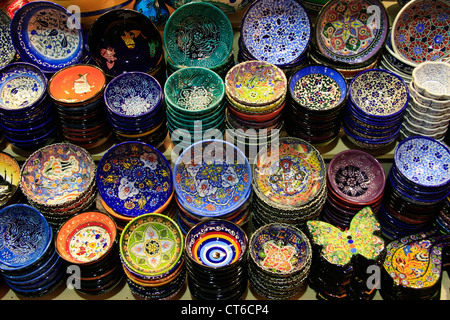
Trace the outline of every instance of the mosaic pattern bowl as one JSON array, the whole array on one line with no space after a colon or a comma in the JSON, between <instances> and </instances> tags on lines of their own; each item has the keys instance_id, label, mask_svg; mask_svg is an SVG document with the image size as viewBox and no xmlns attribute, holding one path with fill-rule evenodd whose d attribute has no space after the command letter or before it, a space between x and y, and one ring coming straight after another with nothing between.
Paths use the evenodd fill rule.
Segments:
<instances>
[{"instance_id":1,"label":"mosaic pattern bowl","mask_svg":"<svg viewBox=\"0 0 450 320\"><path fill-rule=\"evenodd\" d=\"M16 51L12 41L10 29L11 19L3 10L0 10L0 68L10 63L15 59Z\"/></svg>"},{"instance_id":2,"label":"mosaic pattern bowl","mask_svg":"<svg viewBox=\"0 0 450 320\"><path fill-rule=\"evenodd\" d=\"M431 99L438 100L450 100L450 63L427 61L419 64L412 72L414 88L422 95Z\"/></svg>"}]
</instances>

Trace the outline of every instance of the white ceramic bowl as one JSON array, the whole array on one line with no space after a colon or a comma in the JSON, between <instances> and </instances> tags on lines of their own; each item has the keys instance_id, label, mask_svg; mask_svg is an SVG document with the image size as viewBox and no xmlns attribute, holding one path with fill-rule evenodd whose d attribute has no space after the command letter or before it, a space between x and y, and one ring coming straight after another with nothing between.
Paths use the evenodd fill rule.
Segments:
<instances>
[{"instance_id":1,"label":"white ceramic bowl","mask_svg":"<svg viewBox=\"0 0 450 320\"><path fill-rule=\"evenodd\" d=\"M436 129L446 127L448 126L450 120L449 119L440 121L438 122L431 122L426 120L422 118L419 118L412 113L410 109L411 108L408 108L404 116L404 120L406 119L412 124L416 126L423 127L427 129Z\"/></svg>"},{"instance_id":2,"label":"white ceramic bowl","mask_svg":"<svg viewBox=\"0 0 450 320\"><path fill-rule=\"evenodd\" d=\"M445 135L448 129L448 126L441 127L433 129L422 127L424 126L420 126L414 125L406 116L403 120L402 127L404 130L405 128L410 131L419 134L417 135L422 135L430 137L441 137Z\"/></svg>"},{"instance_id":3,"label":"white ceramic bowl","mask_svg":"<svg viewBox=\"0 0 450 320\"><path fill-rule=\"evenodd\" d=\"M429 122L435 122L433 123L439 122L450 119L450 113L446 112L442 114L438 115L432 115L431 113L419 111L416 105L414 105L414 100L413 102L410 98L410 103L408 106L409 111L418 119L422 119ZM427 111L429 110L424 110Z\"/></svg>"},{"instance_id":4,"label":"white ceramic bowl","mask_svg":"<svg viewBox=\"0 0 450 320\"><path fill-rule=\"evenodd\" d=\"M428 61L420 64L414 69L412 75L415 89L424 96L432 99L441 100L450 100L450 64L445 62L436 62Z\"/></svg>"},{"instance_id":5,"label":"white ceramic bowl","mask_svg":"<svg viewBox=\"0 0 450 320\"><path fill-rule=\"evenodd\" d=\"M450 108L450 100L437 100L426 97L419 93L416 89L414 85L414 82L411 81L408 85L409 90L410 94L410 98L414 98L417 103L424 107L428 107L433 109L436 110L444 110L446 113L448 108Z\"/></svg>"}]
</instances>

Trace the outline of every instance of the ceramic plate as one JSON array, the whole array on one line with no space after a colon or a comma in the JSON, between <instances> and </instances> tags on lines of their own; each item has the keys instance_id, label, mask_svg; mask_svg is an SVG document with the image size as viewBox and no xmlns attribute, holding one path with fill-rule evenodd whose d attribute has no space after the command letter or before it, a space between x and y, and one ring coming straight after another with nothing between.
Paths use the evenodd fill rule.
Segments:
<instances>
[{"instance_id":1,"label":"ceramic plate","mask_svg":"<svg viewBox=\"0 0 450 320\"><path fill-rule=\"evenodd\" d=\"M116 225L113 219L107 215L99 212L85 212L74 216L66 221L59 229L56 238L56 249L59 255L65 260L70 263L81 264L87 264L98 260L110 251L115 241L117 232Z\"/></svg>"},{"instance_id":2,"label":"ceramic plate","mask_svg":"<svg viewBox=\"0 0 450 320\"><path fill-rule=\"evenodd\" d=\"M11 22L11 18L2 10L0 10L0 68L12 62L15 56L16 52L12 41L10 27Z\"/></svg>"},{"instance_id":3,"label":"ceramic plate","mask_svg":"<svg viewBox=\"0 0 450 320\"><path fill-rule=\"evenodd\" d=\"M352 202L361 203L369 203L377 199L383 194L386 179L384 171L378 160L366 152L357 150L348 150L340 153L331 160L328 169L328 180L332 188L339 196Z\"/></svg>"},{"instance_id":4,"label":"ceramic plate","mask_svg":"<svg viewBox=\"0 0 450 320\"><path fill-rule=\"evenodd\" d=\"M417 0L410 2L402 8L396 16L392 25L391 38L393 49L399 56L416 65L422 62L429 61L437 61L449 57L450 37L448 27L450 23L450 5L448 1L440 0Z\"/></svg>"},{"instance_id":5,"label":"ceramic plate","mask_svg":"<svg viewBox=\"0 0 450 320\"><path fill-rule=\"evenodd\" d=\"M120 237L120 251L122 263L128 268L140 275L149 276L157 276L171 270L177 263L180 259L183 253L184 243L184 238L182 233L177 224L169 217L159 214L145 214L132 220L123 230Z\"/></svg>"},{"instance_id":6,"label":"ceramic plate","mask_svg":"<svg viewBox=\"0 0 450 320\"><path fill-rule=\"evenodd\" d=\"M46 94L47 80L44 74L35 66L28 63L19 62L17 63L12 63L0 69L0 107L7 111L19 111L22 109L33 106L40 102Z\"/></svg>"},{"instance_id":7,"label":"ceramic plate","mask_svg":"<svg viewBox=\"0 0 450 320\"><path fill-rule=\"evenodd\" d=\"M118 144L110 148L103 156L98 165L96 180L100 196L109 207L117 213L129 217L135 217L143 214L156 212L170 200L173 190L172 173L170 165L166 158L155 148L143 142L131 141Z\"/></svg>"},{"instance_id":8,"label":"ceramic plate","mask_svg":"<svg viewBox=\"0 0 450 320\"><path fill-rule=\"evenodd\" d=\"M309 16L300 1L290 0L264 0L262 1L257 1L250 5L242 19L241 26L242 40L246 49L255 59L265 61L277 65L285 65L293 62L303 55L307 49L310 42L312 29Z\"/></svg>"},{"instance_id":9,"label":"ceramic plate","mask_svg":"<svg viewBox=\"0 0 450 320\"><path fill-rule=\"evenodd\" d=\"M23 165L21 171L20 188L25 196L32 201L45 207L49 207L66 206L77 201L81 197L90 189L95 180L96 165L91 156L86 150L78 146L68 143L56 143L42 147L29 156Z\"/></svg>"},{"instance_id":10,"label":"ceramic plate","mask_svg":"<svg viewBox=\"0 0 450 320\"><path fill-rule=\"evenodd\" d=\"M84 34L76 18L63 7L48 1L37 1L26 4L16 11L12 19L11 28L12 41L22 60L36 64L43 72L53 73L69 65L79 63L83 57L84 43Z\"/></svg>"},{"instance_id":11,"label":"ceramic plate","mask_svg":"<svg viewBox=\"0 0 450 320\"><path fill-rule=\"evenodd\" d=\"M394 156L395 163L400 173L410 181L424 187L436 187L443 186L449 183L450 179L450 150L446 145L432 138L416 136L402 140L396 148Z\"/></svg>"},{"instance_id":12,"label":"ceramic plate","mask_svg":"<svg viewBox=\"0 0 450 320\"><path fill-rule=\"evenodd\" d=\"M320 193L326 183L326 168L322 157L316 148L307 142L298 138L287 137L279 139L279 145L273 145L268 149L265 147L259 151L253 171L253 187L259 198L273 206L290 210L301 207L313 201Z\"/></svg>"},{"instance_id":13,"label":"ceramic plate","mask_svg":"<svg viewBox=\"0 0 450 320\"><path fill-rule=\"evenodd\" d=\"M181 203L184 208L190 212L203 217L216 217L223 216L232 212L239 208L248 200L251 190L251 170L249 162L243 153L235 146L227 142L219 140L207 140L194 143L184 151L177 159L174 167L173 176L177 200Z\"/></svg>"},{"instance_id":14,"label":"ceramic plate","mask_svg":"<svg viewBox=\"0 0 450 320\"><path fill-rule=\"evenodd\" d=\"M42 256L48 247L51 240L51 228L40 212L31 206L22 204L15 204L4 208L0 212L0 263L13 268L22 268L32 264Z\"/></svg>"},{"instance_id":15,"label":"ceramic plate","mask_svg":"<svg viewBox=\"0 0 450 320\"><path fill-rule=\"evenodd\" d=\"M4 152L0 152L0 206L3 206L9 202L14 196L19 186L20 172L20 167L16 159L10 155Z\"/></svg>"},{"instance_id":16,"label":"ceramic plate","mask_svg":"<svg viewBox=\"0 0 450 320\"><path fill-rule=\"evenodd\" d=\"M210 68L223 64L229 56L232 51L233 41L233 30L230 22L227 16L218 8L211 4L203 2L194 2L183 5L172 13L165 25L164 32L164 44L168 57L174 65L187 67L196 66Z\"/></svg>"},{"instance_id":17,"label":"ceramic plate","mask_svg":"<svg viewBox=\"0 0 450 320\"><path fill-rule=\"evenodd\" d=\"M379 0L332 0L325 5L320 12L317 18L315 32L315 41L318 48L323 55L336 61L352 64L359 64L374 57L384 45L386 39L389 31L389 21L386 10Z\"/></svg>"}]
</instances>

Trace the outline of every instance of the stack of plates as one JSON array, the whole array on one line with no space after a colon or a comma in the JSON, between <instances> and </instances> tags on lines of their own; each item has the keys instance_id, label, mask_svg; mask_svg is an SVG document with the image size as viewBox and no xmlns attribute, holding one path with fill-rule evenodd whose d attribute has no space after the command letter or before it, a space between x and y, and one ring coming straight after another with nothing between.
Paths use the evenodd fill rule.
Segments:
<instances>
[{"instance_id":1,"label":"stack of plates","mask_svg":"<svg viewBox=\"0 0 450 320\"><path fill-rule=\"evenodd\" d=\"M403 122L403 117L409 101L409 91L407 86L403 80L397 75L389 71L378 69L371 69L360 73L354 77L349 86L349 98L343 121L343 127L349 140L357 146L364 149L371 150L377 150L387 147L397 139Z\"/></svg>"},{"instance_id":2,"label":"stack of plates","mask_svg":"<svg viewBox=\"0 0 450 320\"><path fill-rule=\"evenodd\" d=\"M319 65L312 65L301 69L292 76L289 81L289 92L287 105L284 122L288 135L303 139L316 146L323 146L332 141L336 138L340 131L342 122L342 114L346 104L348 96L348 89L346 81L341 73L331 68Z\"/></svg>"},{"instance_id":3,"label":"stack of plates","mask_svg":"<svg viewBox=\"0 0 450 320\"><path fill-rule=\"evenodd\" d=\"M252 222L255 227L259 227L269 223L282 223L293 224L302 229L306 220L317 218L320 214L327 198L326 177L326 168L324 160L318 150L306 141L292 137L279 138L279 143L260 150L256 159L252 174L252 185L254 192L252 207L253 212Z\"/></svg>"},{"instance_id":4,"label":"stack of plates","mask_svg":"<svg viewBox=\"0 0 450 320\"><path fill-rule=\"evenodd\" d=\"M185 285L186 273L184 254L184 238L177 224L170 217L155 213L149 213L135 218L127 224L120 237L120 256L122 264L127 280L128 285L132 293L137 299L150 300L167 300L172 298L182 291Z\"/></svg>"},{"instance_id":5,"label":"stack of plates","mask_svg":"<svg viewBox=\"0 0 450 320\"><path fill-rule=\"evenodd\" d=\"M194 144L183 152L176 160L173 171L174 188L178 205L178 222L185 235L194 225L207 218L213 218L227 220L241 226L246 224L249 216L252 191L251 182L252 176L250 164L242 151L230 143L220 140L204 140Z\"/></svg>"},{"instance_id":6,"label":"stack of plates","mask_svg":"<svg viewBox=\"0 0 450 320\"><path fill-rule=\"evenodd\" d=\"M442 277L443 268L447 262L445 258L445 252L448 247L450 239L450 235L440 235L432 231L415 234L396 239L387 245L386 256L383 267L381 271L381 278L380 293L383 299L388 300L441 300Z\"/></svg>"},{"instance_id":7,"label":"stack of plates","mask_svg":"<svg viewBox=\"0 0 450 320\"><path fill-rule=\"evenodd\" d=\"M301 1L291 0L257 0L250 5L246 11L242 19L240 29L240 36L238 40L239 48L237 60L239 62L251 60L259 60L274 64L288 74L305 65L306 61L307 53L311 38L312 30L310 18Z\"/></svg>"},{"instance_id":8,"label":"stack of plates","mask_svg":"<svg viewBox=\"0 0 450 320\"><path fill-rule=\"evenodd\" d=\"M110 148L102 157L98 165L96 177L100 201L104 209L115 218L119 230L123 229L128 222L141 215L149 213L162 213L170 209L174 191L171 166L167 159L155 148L142 142L132 141L118 144Z\"/></svg>"},{"instance_id":9,"label":"stack of plates","mask_svg":"<svg viewBox=\"0 0 450 320\"><path fill-rule=\"evenodd\" d=\"M0 184L1 188L0 197L0 209L8 205L19 202L22 196L20 190L19 186L20 176L20 166L16 159L12 156L4 152L0 152Z\"/></svg>"},{"instance_id":10,"label":"stack of plates","mask_svg":"<svg viewBox=\"0 0 450 320\"><path fill-rule=\"evenodd\" d=\"M249 254L250 256L248 266L249 282L255 293L269 299L285 300L297 297L302 294L306 286L312 262L312 249L310 241L306 235L299 229L291 225L280 223L271 223L256 230L252 235L249 242Z\"/></svg>"},{"instance_id":11,"label":"stack of plates","mask_svg":"<svg viewBox=\"0 0 450 320\"><path fill-rule=\"evenodd\" d=\"M448 130L450 119L450 64L442 62L423 62L413 69L413 73L412 80L409 84L410 100L402 127L401 135L403 138L416 135L431 137L437 140L444 140Z\"/></svg>"},{"instance_id":12,"label":"stack of plates","mask_svg":"<svg viewBox=\"0 0 450 320\"><path fill-rule=\"evenodd\" d=\"M339 227L344 230L348 228L353 217L361 210L365 207L370 207L373 212L377 214L379 208L383 197L386 180L384 169L379 161L374 157L364 151L356 150L347 150L339 153L331 160L328 166L327 180L328 196L321 218L325 221Z\"/></svg>"},{"instance_id":13,"label":"stack of plates","mask_svg":"<svg viewBox=\"0 0 450 320\"><path fill-rule=\"evenodd\" d=\"M130 72L132 71L117 76L110 81L105 89L104 98L107 111L106 115L114 133L116 140L120 142L129 141L139 141L147 143L157 148L162 145L167 135L167 125L165 108L163 102L163 91L159 81L151 75L141 72Z\"/></svg>"},{"instance_id":14,"label":"stack of plates","mask_svg":"<svg viewBox=\"0 0 450 320\"><path fill-rule=\"evenodd\" d=\"M378 217L381 224L383 233L386 238L393 239L429 230L433 225L443 206L450 191L450 174L449 170L450 160L450 149L443 143L428 137L415 136L401 141L395 150L393 165L389 173L382 204L378 213Z\"/></svg>"},{"instance_id":15,"label":"stack of plates","mask_svg":"<svg viewBox=\"0 0 450 320\"><path fill-rule=\"evenodd\" d=\"M111 134L106 117L106 109L104 103L103 94L106 84L106 77L103 71L98 67L91 65L77 64L62 69L53 75L49 81L47 90L53 102L59 118L59 129L62 137L69 142L83 147L88 150L97 147L106 141Z\"/></svg>"},{"instance_id":16,"label":"stack of plates","mask_svg":"<svg viewBox=\"0 0 450 320\"><path fill-rule=\"evenodd\" d=\"M65 267L64 263L55 250L53 239L53 231L43 215L37 210L29 205L21 204L14 204L3 208L0 212L0 232L2 245L0 251L0 271L6 284L18 295L29 298L33 298L45 295L52 291L61 284L65 277Z\"/></svg>"},{"instance_id":17,"label":"stack of plates","mask_svg":"<svg viewBox=\"0 0 450 320\"><path fill-rule=\"evenodd\" d=\"M261 146L269 144L273 138L277 138L282 127L283 123L283 110L286 103L287 87L288 81L283 71L277 66L267 62L254 60L242 62L233 67L227 74L225 78L225 89L227 104L227 115L226 122L228 139L236 145L242 146L243 150L249 158L251 162L256 154L250 155L250 151L256 148L258 150Z\"/></svg>"},{"instance_id":18,"label":"stack of plates","mask_svg":"<svg viewBox=\"0 0 450 320\"><path fill-rule=\"evenodd\" d=\"M83 212L72 217L61 225L56 234L55 243L56 251L61 258L70 266L73 273L72 284L74 288L77 292L89 295L97 295L106 293L116 287L123 277L123 270L120 265L117 231L116 225L112 217L99 212Z\"/></svg>"},{"instance_id":19,"label":"stack of plates","mask_svg":"<svg viewBox=\"0 0 450 320\"><path fill-rule=\"evenodd\" d=\"M371 300L375 295L377 290L380 286L379 277L374 281L373 273L381 267L384 260L385 246L384 240L376 235L380 232L380 225L370 207L366 207L356 214L350 223L350 227L344 230L324 221L308 221L307 226L313 249L313 259L309 281L310 287L316 291L318 299L331 300Z\"/></svg>"},{"instance_id":20,"label":"stack of plates","mask_svg":"<svg viewBox=\"0 0 450 320\"><path fill-rule=\"evenodd\" d=\"M225 120L225 89L223 79L215 72L203 67L186 67L175 72L169 76L164 86L164 94L170 139L180 149L184 149L188 147L195 141L203 140L204 136L209 138L214 137L218 138L223 137L225 129L224 118Z\"/></svg>"},{"instance_id":21,"label":"stack of plates","mask_svg":"<svg viewBox=\"0 0 450 320\"><path fill-rule=\"evenodd\" d=\"M220 77L224 77L230 67L234 66L233 43L233 29L229 20L225 13L216 6L206 2L190 2L178 7L170 16L165 25L163 38L166 52L167 68L167 73L169 76L176 71L188 67L202 67L207 68L217 73Z\"/></svg>"},{"instance_id":22,"label":"stack of plates","mask_svg":"<svg viewBox=\"0 0 450 320\"><path fill-rule=\"evenodd\" d=\"M86 209L94 202L97 191L95 177L97 167L89 152L81 147L68 143L56 143L41 148L29 156L22 166L20 177L20 189L27 199L28 203L40 211L52 226L58 226L69 217Z\"/></svg>"},{"instance_id":23,"label":"stack of plates","mask_svg":"<svg viewBox=\"0 0 450 320\"><path fill-rule=\"evenodd\" d=\"M53 108L47 93L47 78L40 69L31 64L23 62L18 62L7 65L0 70L0 90L2 93L0 99L0 127L3 134L7 141L13 146L22 150L35 150L43 146L55 137L57 133L57 123Z\"/></svg>"},{"instance_id":24,"label":"stack of plates","mask_svg":"<svg viewBox=\"0 0 450 320\"><path fill-rule=\"evenodd\" d=\"M248 286L247 266L248 256L248 240L245 231L234 223L225 220L217 219L208 219L201 222L194 227L187 233L185 243L185 248L187 275L189 291L196 300L238 300L245 294Z\"/></svg>"}]
</instances>

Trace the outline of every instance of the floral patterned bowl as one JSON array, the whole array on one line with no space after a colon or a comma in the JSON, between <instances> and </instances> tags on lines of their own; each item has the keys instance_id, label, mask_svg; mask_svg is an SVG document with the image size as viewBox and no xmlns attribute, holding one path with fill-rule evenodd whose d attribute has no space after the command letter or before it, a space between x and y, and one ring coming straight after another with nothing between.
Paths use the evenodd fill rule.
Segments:
<instances>
[{"instance_id":1,"label":"floral patterned bowl","mask_svg":"<svg viewBox=\"0 0 450 320\"><path fill-rule=\"evenodd\" d=\"M427 61L419 64L412 72L414 88L422 95L431 99L438 100L450 100L450 63Z\"/></svg>"}]
</instances>

